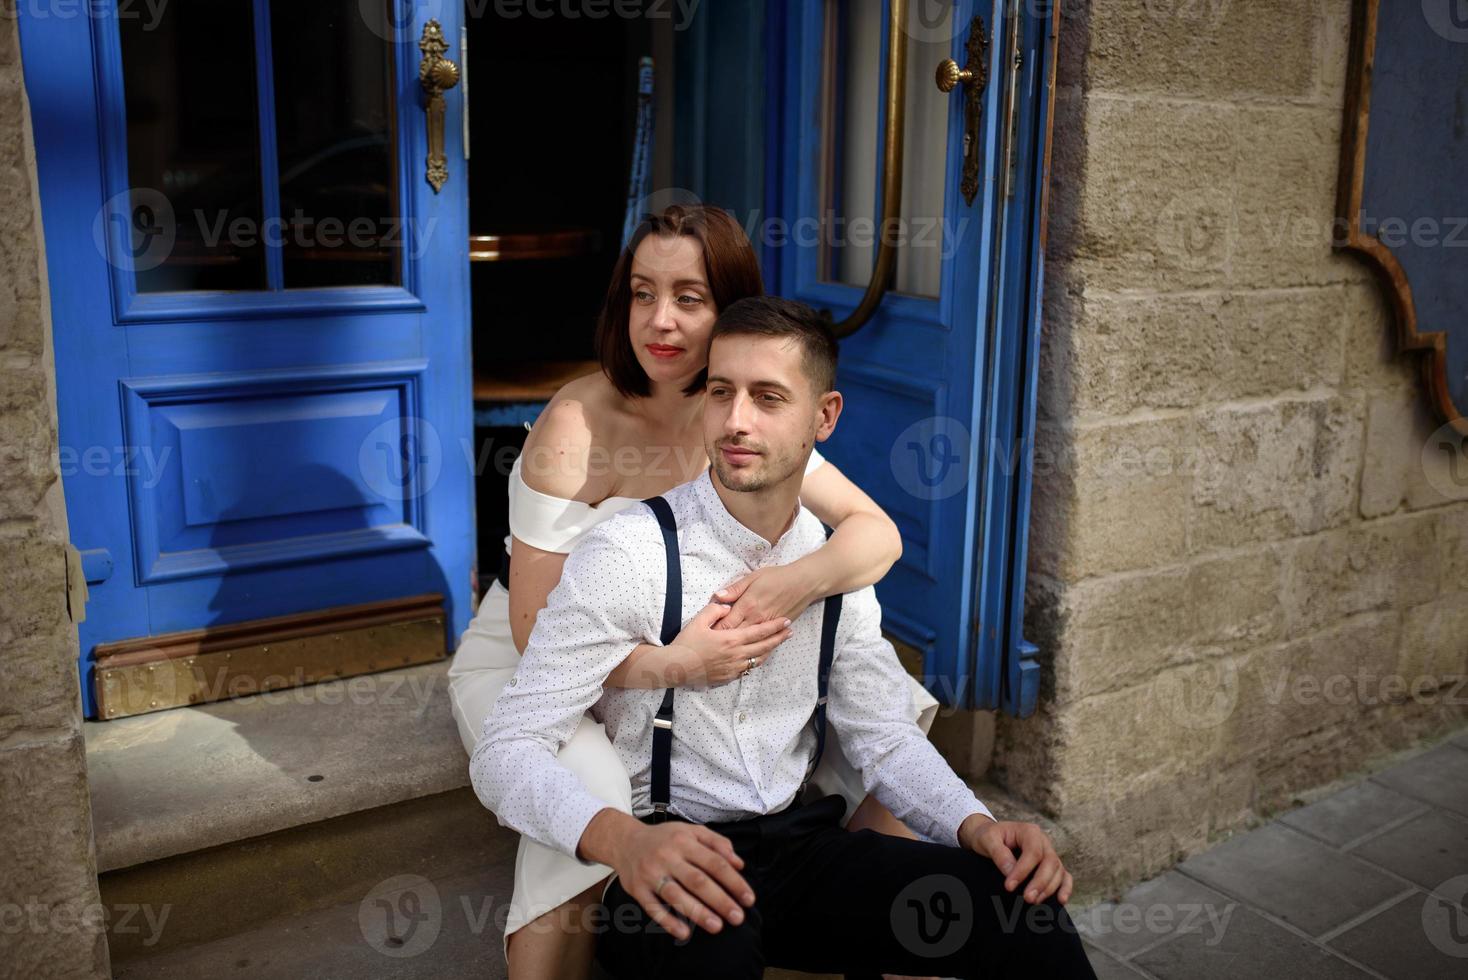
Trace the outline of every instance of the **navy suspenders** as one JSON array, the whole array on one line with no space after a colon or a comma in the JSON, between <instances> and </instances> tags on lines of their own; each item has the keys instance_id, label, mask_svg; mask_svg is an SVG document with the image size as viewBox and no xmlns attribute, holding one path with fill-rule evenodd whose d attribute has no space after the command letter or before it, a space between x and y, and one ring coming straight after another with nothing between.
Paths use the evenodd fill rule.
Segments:
<instances>
[{"instance_id":1,"label":"navy suspenders","mask_svg":"<svg viewBox=\"0 0 1468 980\"><path fill-rule=\"evenodd\" d=\"M666 561L666 592L660 638L662 646L670 645L681 630L682 587L681 582L681 560L676 533L676 522L670 506L663 497L657 496L644 501L656 515L663 537ZM652 751L651 797L654 807L653 821L660 822L665 819L670 797L670 767L674 689L668 687L654 719Z\"/></svg>"},{"instance_id":2,"label":"navy suspenders","mask_svg":"<svg viewBox=\"0 0 1468 980\"><path fill-rule=\"evenodd\" d=\"M643 500L655 514L662 532L666 564L666 591L660 638L662 645L670 645L681 631L682 617L681 559L676 532L676 522L670 506L662 496ZM649 817L649 822L658 823L666 821L670 798L670 782L674 689L668 687L654 719L650 794L654 812ZM825 741L829 677L833 661L836 631L841 609L841 594L825 598L818 670L818 698L812 716L816 737L816 749L806 773L807 780L822 757ZM828 526L825 530L828 539L833 532Z\"/></svg>"}]
</instances>

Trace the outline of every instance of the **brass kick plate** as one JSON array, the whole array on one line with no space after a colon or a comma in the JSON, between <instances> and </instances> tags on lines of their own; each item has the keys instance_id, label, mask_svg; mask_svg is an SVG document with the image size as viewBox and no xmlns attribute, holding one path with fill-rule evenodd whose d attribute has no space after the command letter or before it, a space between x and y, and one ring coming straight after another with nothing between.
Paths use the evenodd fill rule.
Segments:
<instances>
[{"instance_id":1,"label":"brass kick plate","mask_svg":"<svg viewBox=\"0 0 1468 980\"><path fill-rule=\"evenodd\" d=\"M95 680L100 718L106 720L254 694L439 660L446 656L442 596L432 595L335 609L97 646Z\"/></svg>"}]
</instances>

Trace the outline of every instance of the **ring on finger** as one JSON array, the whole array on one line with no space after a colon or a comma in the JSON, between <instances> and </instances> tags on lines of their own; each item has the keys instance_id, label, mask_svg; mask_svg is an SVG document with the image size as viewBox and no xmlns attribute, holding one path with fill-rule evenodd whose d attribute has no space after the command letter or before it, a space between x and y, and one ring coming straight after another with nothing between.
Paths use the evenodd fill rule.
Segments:
<instances>
[{"instance_id":1,"label":"ring on finger","mask_svg":"<svg viewBox=\"0 0 1468 980\"><path fill-rule=\"evenodd\" d=\"M748 666L748 670L753 670L757 665L757 660L753 657L748 657L747 660Z\"/></svg>"},{"instance_id":2,"label":"ring on finger","mask_svg":"<svg viewBox=\"0 0 1468 980\"><path fill-rule=\"evenodd\" d=\"M660 898L661 889L667 885L672 879L671 875L664 874L659 880L654 890L655 897Z\"/></svg>"}]
</instances>

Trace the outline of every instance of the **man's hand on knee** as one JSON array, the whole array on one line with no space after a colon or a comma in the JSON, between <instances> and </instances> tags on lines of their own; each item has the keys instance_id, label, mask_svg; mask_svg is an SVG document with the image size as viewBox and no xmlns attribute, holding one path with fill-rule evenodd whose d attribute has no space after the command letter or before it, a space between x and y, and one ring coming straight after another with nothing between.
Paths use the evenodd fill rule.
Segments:
<instances>
[{"instance_id":1,"label":"man's hand on knee","mask_svg":"<svg viewBox=\"0 0 1468 980\"><path fill-rule=\"evenodd\" d=\"M1054 893L1061 904L1067 903L1073 888L1073 877L1065 869L1048 835L1037 824L1012 821L997 822L982 814L976 813L966 818L959 828L958 836L962 846L992 860L1006 877L1005 888L1011 892L1029 876L1029 882L1024 894L1025 901L1038 904ZM1014 854L1015 850L1020 852L1017 860Z\"/></svg>"},{"instance_id":2,"label":"man's hand on knee","mask_svg":"<svg viewBox=\"0 0 1468 980\"><path fill-rule=\"evenodd\" d=\"M736 926L744 921L743 907L754 905L754 892L738 871L745 865L727 838L701 825L673 822L650 826L609 808L596 814L583 836L581 850L588 858L609 864L617 871L622 888L644 909L651 919L680 941L690 937L689 927L674 911L713 934L721 930L725 921Z\"/></svg>"}]
</instances>

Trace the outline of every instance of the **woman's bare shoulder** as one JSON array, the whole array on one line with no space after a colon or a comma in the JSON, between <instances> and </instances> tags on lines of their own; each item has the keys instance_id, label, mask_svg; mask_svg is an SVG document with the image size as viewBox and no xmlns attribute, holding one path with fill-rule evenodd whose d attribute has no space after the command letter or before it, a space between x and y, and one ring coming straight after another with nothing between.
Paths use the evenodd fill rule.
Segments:
<instances>
[{"instance_id":1,"label":"woman's bare shoulder","mask_svg":"<svg viewBox=\"0 0 1468 980\"><path fill-rule=\"evenodd\" d=\"M522 478L531 488L550 495L592 503L605 499L613 475L603 467L592 467L593 457L607 451L620 430L621 397L601 372L574 379L562 386L548 402L530 431L522 455Z\"/></svg>"}]
</instances>

